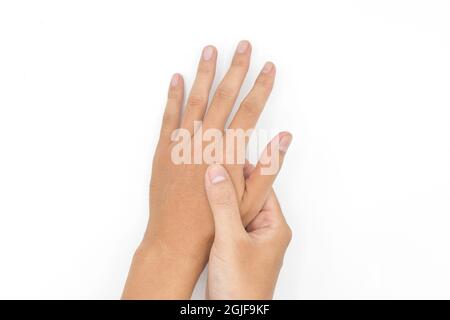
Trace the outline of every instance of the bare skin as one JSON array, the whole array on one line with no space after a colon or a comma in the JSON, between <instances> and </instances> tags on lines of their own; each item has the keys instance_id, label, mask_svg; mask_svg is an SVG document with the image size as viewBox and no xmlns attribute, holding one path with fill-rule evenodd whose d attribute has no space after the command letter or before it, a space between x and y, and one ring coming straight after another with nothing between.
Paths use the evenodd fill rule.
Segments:
<instances>
[{"instance_id":1,"label":"bare skin","mask_svg":"<svg viewBox=\"0 0 450 320\"><path fill-rule=\"evenodd\" d=\"M215 237L210 254L208 268L208 280L206 296L210 299L229 300L252 299L271 299L283 260L284 254L291 238L291 231L284 218L277 199L273 190L269 195L262 209L253 221L245 228L241 221L238 203L234 187L230 177L225 169L219 165L212 165L208 169L205 179L205 183L208 199L213 213L215 224ZM246 169L251 173L255 169L250 166Z\"/></svg>"},{"instance_id":2,"label":"bare skin","mask_svg":"<svg viewBox=\"0 0 450 320\"><path fill-rule=\"evenodd\" d=\"M208 100L215 73L217 54L217 50L211 46L204 47L199 64L196 78L187 99L184 115L181 111L184 101L184 84L181 75L175 74L171 81L158 144L153 161L150 189L150 218L146 233L134 256L123 294L123 299L189 299L199 275L207 263L214 236L214 221L205 191L204 177L209 163L197 164L174 164L171 158L171 153L174 143L171 138L173 132L181 127L190 131L193 141L197 133L193 121L202 121L204 129L213 128L223 131L250 65L251 46L248 41L241 41L238 45L229 69L219 85L210 104ZM246 180L243 164L224 164L234 186L243 225L248 226L263 208L272 191L272 185L278 172L270 175L262 175L260 164ZM254 127L272 89L275 76L275 66L269 61L263 68L256 80L253 87L243 101L228 128L248 130ZM283 132L278 135L280 146L285 146L277 151L281 163L292 138L289 133Z\"/></svg>"}]
</instances>

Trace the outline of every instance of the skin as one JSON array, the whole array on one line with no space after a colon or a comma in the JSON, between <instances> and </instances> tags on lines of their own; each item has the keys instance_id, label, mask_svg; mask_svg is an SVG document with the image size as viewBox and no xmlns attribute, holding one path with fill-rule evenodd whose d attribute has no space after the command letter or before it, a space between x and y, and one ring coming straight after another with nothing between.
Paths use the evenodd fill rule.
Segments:
<instances>
[{"instance_id":1,"label":"skin","mask_svg":"<svg viewBox=\"0 0 450 320\"><path fill-rule=\"evenodd\" d=\"M171 138L174 131L180 128L189 130L193 141L198 133L194 126L194 121L203 121L203 129L213 128L223 131L231 111L235 103L249 67L252 48L248 41L241 41L238 45L229 69L217 88L210 103L208 99L215 74L217 55L217 50L212 46L205 47L199 62L196 77L187 99L184 114L181 112L184 101L184 83L181 74L175 74L171 81L159 139L153 161L150 189L150 217L148 226L143 239L134 256L123 294L123 299L189 299L200 274L207 263L215 232L213 217L204 186L204 177L209 164L175 164L171 159L171 152L175 144ZM243 225L248 226L260 212L272 191L272 186L278 171L271 175L261 175L262 163L258 165L249 177L244 177L244 164L224 164L233 184ZM246 130L254 127L272 90L275 77L275 66L268 61L256 79L253 87L244 99L231 122L229 128ZM280 160L280 167L292 138L289 133L283 132L278 135L279 144L276 150Z\"/></svg>"},{"instance_id":2,"label":"skin","mask_svg":"<svg viewBox=\"0 0 450 320\"><path fill-rule=\"evenodd\" d=\"M208 168L205 178L205 185L209 202L213 213L215 225L215 237L210 254L208 268L208 279L206 296L210 299L231 300L252 299L272 299L278 275L282 265L284 254L291 239L291 231L285 220L274 192L270 193L262 209L253 221L245 228L241 221L238 202L233 184L226 170L220 165L213 165ZM255 167L249 166L246 170L251 173Z\"/></svg>"}]
</instances>

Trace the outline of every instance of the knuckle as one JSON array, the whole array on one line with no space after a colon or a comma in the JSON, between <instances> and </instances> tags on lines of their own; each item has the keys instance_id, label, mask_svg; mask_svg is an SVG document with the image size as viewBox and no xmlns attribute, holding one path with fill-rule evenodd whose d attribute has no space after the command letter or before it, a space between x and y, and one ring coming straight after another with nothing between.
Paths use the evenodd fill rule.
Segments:
<instances>
[{"instance_id":1,"label":"knuckle","mask_svg":"<svg viewBox=\"0 0 450 320\"><path fill-rule=\"evenodd\" d=\"M220 207L227 208L232 207L233 203L231 199L229 197L221 195L217 195L214 200L214 204L218 207Z\"/></svg>"},{"instance_id":2,"label":"knuckle","mask_svg":"<svg viewBox=\"0 0 450 320\"><path fill-rule=\"evenodd\" d=\"M229 188L226 188L222 186L223 187L218 187L213 193L214 204L218 207L228 208L233 207L234 203L233 196L234 196Z\"/></svg>"},{"instance_id":3,"label":"knuckle","mask_svg":"<svg viewBox=\"0 0 450 320\"><path fill-rule=\"evenodd\" d=\"M283 228L281 233L284 241L288 244L292 239L292 230L286 223Z\"/></svg>"},{"instance_id":4,"label":"knuckle","mask_svg":"<svg viewBox=\"0 0 450 320\"><path fill-rule=\"evenodd\" d=\"M241 104L241 105L240 109L246 114L250 116L255 116L259 115L259 107L260 103L254 99L250 99L246 98Z\"/></svg>"},{"instance_id":5,"label":"knuckle","mask_svg":"<svg viewBox=\"0 0 450 320\"><path fill-rule=\"evenodd\" d=\"M180 97L180 93L174 89L170 89L172 90L169 90L167 97L168 97L168 100L178 100Z\"/></svg>"},{"instance_id":6,"label":"knuckle","mask_svg":"<svg viewBox=\"0 0 450 320\"><path fill-rule=\"evenodd\" d=\"M247 68L249 62L248 58L240 56L235 56L232 61L231 65L232 67L243 68Z\"/></svg>"},{"instance_id":7,"label":"knuckle","mask_svg":"<svg viewBox=\"0 0 450 320\"><path fill-rule=\"evenodd\" d=\"M204 62L200 63L197 70L198 74L202 75L205 74L209 74L214 71L214 66L211 66L210 63L207 63Z\"/></svg>"},{"instance_id":8,"label":"knuckle","mask_svg":"<svg viewBox=\"0 0 450 320\"><path fill-rule=\"evenodd\" d=\"M263 88L264 90L269 91L270 91L273 85L274 81L273 77L269 77L265 75L261 75L256 79L255 84Z\"/></svg>"},{"instance_id":9,"label":"knuckle","mask_svg":"<svg viewBox=\"0 0 450 320\"><path fill-rule=\"evenodd\" d=\"M223 86L221 86L216 90L215 95L217 98L217 99L225 101L229 101L233 100L234 96L233 90L230 89L230 88Z\"/></svg>"},{"instance_id":10,"label":"knuckle","mask_svg":"<svg viewBox=\"0 0 450 320\"><path fill-rule=\"evenodd\" d=\"M187 105L190 106L191 106L195 108L198 107L202 107L207 103L207 99L205 96L197 95L192 95L188 98Z\"/></svg>"},{"instance_id":11,"label":"knuckle","mask_svg":"<svg viewBox=\"0 0 450 320\"><path fill-rule=\"evenodd\" d=\"M172 112L170 112L166 111L163 116L163 122L165 123L169 123L175 121L177 116Z\"/></svg>"},{"instance_id":12,"label":"knuckle","mask_svg":"<svg viewBox=\"0 0 450 320\"><path fill-rule=\"evenodd\" d=\"M232 201L231 201L228 199L216 198L214 201L214 207L218 210L227 211L231 210L233 206Z\"/></svg>"}]
</instances>

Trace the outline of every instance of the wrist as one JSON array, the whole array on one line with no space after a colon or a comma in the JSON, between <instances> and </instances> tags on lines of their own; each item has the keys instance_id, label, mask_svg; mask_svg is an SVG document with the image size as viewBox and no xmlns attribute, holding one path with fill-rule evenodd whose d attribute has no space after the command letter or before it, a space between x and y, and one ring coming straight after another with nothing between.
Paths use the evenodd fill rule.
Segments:
<instances>
[{"instance_id":1,"label":"wrist","mask_svg":"<svg viewBox=\"0 0 450 320\"><path fill-rule=\"evenodd\" d=\"M136 254L145 256L149 252L159 252L169 258L174 256L178 259L184 259L202 265L202 269L208 260L209 254L214 238L214 230L212 226L207 228L199 226L196 230L185 229L181 227L173 228L167 228L167 226L162 226L155 223L150 223L146 231L143 239L136 251Z\"/></svg>"},{"instance_id":2,"label":"wrist","mask_svg":"<svg viewBox=\"0 0 450 320\"><path fill-rule=\"evenodd\" d=\"M204 262L192 257L181 255L162 243L155 241L150 241L144 240L139 246L133 257L132 263L126 285L123 294L123 299L190 299L193 289L204 266Z\"/></svg>"}]
</instances>

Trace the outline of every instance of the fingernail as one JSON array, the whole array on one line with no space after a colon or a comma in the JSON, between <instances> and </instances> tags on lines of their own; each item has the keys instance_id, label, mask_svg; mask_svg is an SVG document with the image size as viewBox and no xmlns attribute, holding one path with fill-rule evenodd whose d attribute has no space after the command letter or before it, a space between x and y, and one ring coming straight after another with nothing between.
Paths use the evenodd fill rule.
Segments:
<instances>
[{"instance_id":1,"label":"fingernail","mask_svg":"<svg viewBox=\"0 0 450 320\"><path fill-rule=\"evenodd\" d=\"M170 82L172 87L176 87L177 86L179 82L180 76L179 74L174 74L172 77L171 82Z\"/></svg>"},{"instance_id":2,"label":"fingernail","mask_svg":"<svg viewBox=\"0 0 450 320\"><path fill-rule=\"evenodd\" d=\"M266 62L262 70L262 73L267 74L271 72L274 66L275 65L271 62Z\"/></svg>"},{"instance_id":3,"label":"fingernail","mask_svg":"<svg viewBox=\"0 0 450 320\"><path fill-rule=\"evenodd\" d=\"M212 46L206 46L203 50L202 56L205 61L207 61L211 59L213 55L214 51L214 50Z\"/></svg>"},{"instance_id":4,"label":"fingernail","mask_svg":"<svg viewBox=\"0 0 450 320\"><path fill-rule=\"evenodd\" d=\"M225 169L220 165L212 165L214 166L210 166L208 170L208 176L212 184L215 184L223 181L226 180L226 176Z\"/></svg>"},{"instance_id":5,"label":"fingernail","mask_svg":"<svg viewBox=\"0 0 450 320\"><path fill-rule=\"evenodd\" d=\"M236 51L241 54L245 53L247 50L249 46L249 42L245 40L241 40L243 41L240 41L237 47L237 50Z\"/></svg>"},{"instance_id":6,"label":"fingernail","mask_svg":"<svg viewBox=\"0 0 450 320\"><path fill-rule=\"evenodd\" d=\"M279 142L279 149L281 152L285 152L287 151L292 140L292 136L290 135L286 135L282 137Z\"/></svg>"}]
</instances>

